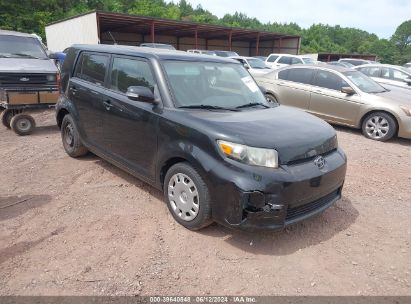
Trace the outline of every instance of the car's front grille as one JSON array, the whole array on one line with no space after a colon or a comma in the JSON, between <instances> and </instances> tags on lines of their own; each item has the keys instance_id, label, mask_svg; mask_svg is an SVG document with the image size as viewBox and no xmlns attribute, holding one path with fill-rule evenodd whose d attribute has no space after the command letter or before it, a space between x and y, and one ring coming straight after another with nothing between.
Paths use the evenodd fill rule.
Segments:
<instances>
[{"instance_id":1,"label":"car's front grille","mask_svg":"<svg viewBox=\"0 0 411 304\"><path fill-rule=\"evenodd\" d=\"M0 74L0 88L8 88L43 87L53 87L57 85L57 80L52 81L48 81L47 74L32 74L34 73L28 74L15 74L9 73L11 74Z\"/></svg>"},{"instance_id":2,"label":"car's front grille","mask_svg":"<svg viewBox=\"0 0 411 304\"><path fill-rule=\"evenodd\" d=\"M314 212L314 211L323 207L327 205L334 200L340 195L340 189L337 189L331 193L315 201L302 205L295 207L288 208L286 218L286 222L289 221L294 220L307 214Z\"/></svg>"}]
</instances>

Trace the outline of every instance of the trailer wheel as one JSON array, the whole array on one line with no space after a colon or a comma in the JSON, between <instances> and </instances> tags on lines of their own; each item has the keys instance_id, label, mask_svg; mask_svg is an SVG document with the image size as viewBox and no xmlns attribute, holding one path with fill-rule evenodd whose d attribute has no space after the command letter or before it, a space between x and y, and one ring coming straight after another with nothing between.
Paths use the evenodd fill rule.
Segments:
<instances>
[{"instance_id":1,"label":"trailer wheel","mask_svg":"<svg viewBox=\"0 0 411 304\"><path fill-rule=\"evenodd\" d=\"M21 136L23 136L31 134L35 127L35 121L32 116L25 114L18 114L12 117L10 125L11 125L11 129L17 134Z\"/></svg>"},{"instance_id":2,"label":"trailer wheel","mask_svg":"<svg viewBox=\"0 0 411 304\"><path fill-rule=\"evenodd\" d=\"M1 119L2 123L6 128L10 129L11 127L11 120L14 115L15 115L15 111L14 110L6 109L1 113Z\"/></svg>"}]
</instances>

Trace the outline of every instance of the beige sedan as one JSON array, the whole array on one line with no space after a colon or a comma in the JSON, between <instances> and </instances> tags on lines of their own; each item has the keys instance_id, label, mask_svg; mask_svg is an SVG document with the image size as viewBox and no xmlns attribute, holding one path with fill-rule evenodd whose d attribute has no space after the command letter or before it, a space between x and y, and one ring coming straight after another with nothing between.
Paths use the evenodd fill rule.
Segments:
<instances>
[{"instance_id":1,"label":"beige sedan","mask_svg":"<svg viewBox=\"0 0 411 304\"><path fill-rule=\"evenodd\" d=\"M365 136L374 140L385 141L395 136L411 139L411 95L407 89L390 90L386 89L367 76L358 71L337 66L315 66L299 65L297 66L290 66L255 78L259 85L265 88L267 99L273 102L302 109L331 123L361 129Z\"/></svg>"}]
</instances>

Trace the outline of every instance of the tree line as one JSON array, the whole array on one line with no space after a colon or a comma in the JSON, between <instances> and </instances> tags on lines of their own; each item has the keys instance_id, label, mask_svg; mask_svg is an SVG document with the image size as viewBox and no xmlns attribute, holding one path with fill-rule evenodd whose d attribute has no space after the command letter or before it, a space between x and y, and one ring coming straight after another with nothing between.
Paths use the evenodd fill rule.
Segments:
<instances>
[{"instance_id":1,"label":"tree line","mask_svg":"<svg viewBox=\"0 0 411 304\"><path fill-rule=\"evenodd\" d=\"M22 0L16 1L0 0L0 28L38 34L45 40L45 26L52 22L96 9L105 11L118 12L187 21L198 22L237 27L300 35L302 37L301 44L301 53L316 53L320 52L372 54L376 54L382 63L401 64L411 61L411 20L406 21L399 25L390 39L381 39L376 35L360 29L320 24L314 24L305 30L295 23L280 23L274 22L262 23L258 19L250 17L242 13L227 14L220 19L200 5L195 7L185 0L175 3L162 0Z\"/></svg>"}]
</instances>

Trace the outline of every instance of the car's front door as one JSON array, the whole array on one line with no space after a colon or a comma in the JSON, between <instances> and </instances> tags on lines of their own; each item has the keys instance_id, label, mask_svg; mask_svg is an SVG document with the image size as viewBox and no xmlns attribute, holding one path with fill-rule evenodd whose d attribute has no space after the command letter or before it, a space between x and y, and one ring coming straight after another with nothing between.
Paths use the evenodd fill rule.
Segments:
<instances>
[{"instance_id":1,"label":"car's front door","mask_svg":"<svg viewBox=\"0 0 411 304\"><path fill-rule=\"evenodd\" d=\"M308 110L311 97L312 84L313 78L314 70L309 68L291 68L280 71L278 74L278 80L277 85L278 87L277 96L279 103L285 105L299 108L304 110Z\"/></svg>"},{"instance_id":2,"label":"car's front door","mask_svg":"<svg viewBox=\"0 0 411 304\"><path fill-rule=\"evenodd\" d=\"M321 118L330 122L352 126L356 125L358 119L359 111L361 104L361 97L356 93L352 95L349 95L341 91L342 87L350 87L350 85L339 75L333 72L318 69L314 79L310 103L309 112Z\"/></svg>"},{"instance_id":3,"label":"car's front door","mask_svg":"<svg viewBox=\"0 0 411 304\"><path fill-rule=\"evenodd\" d=\"M403 87L410 87L405 80L410 77L408 74L397 69L386 67L382 67L381 70L381 77L380 81L388 84Z\"/></svg>"},{"instance_id":4,"label":"car's front door","mask_svg":"<svg viewBox=\"0 0 411 304\"><path fill-rule=\"evenodd\" d=\"M157 149L157 124L159 117L155 112L159 105L154 105L150 103L130 100L126 95L127 89L131 86L144 86L149 88L154 92L156 90L156 83L149 62L142 58L119 56L113 55L112 59L107 91L105 95L104 103L106 107L107 114L104 123L104 131L108 147L107 149L113 158L143 177L152 181L155 177ZM157 92L154 93L158 96Z\"/></svg>"},{"instance_id":5,"label":"car's front door","mask_svg":"<svg viewBox=\"0 0 411 304\"><path fill-rule=\"evenodd\" d=\"M79 117L76 119L79 125L79 130L83 140L89 145L95 146L99 149L104 148L103 118L105 114L105 110L102 97L104 94L104 85L108 68L110 55L105 54L83 52L79 55L73 77L70 79L68 91L69 98L73 102Z\"/></svg>"}]
</instances>

